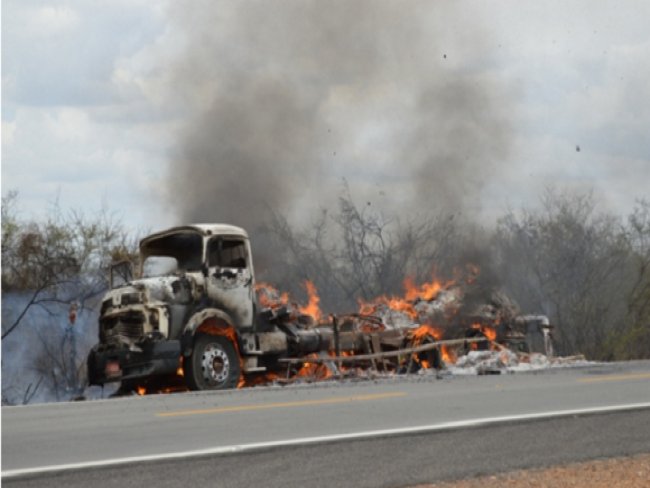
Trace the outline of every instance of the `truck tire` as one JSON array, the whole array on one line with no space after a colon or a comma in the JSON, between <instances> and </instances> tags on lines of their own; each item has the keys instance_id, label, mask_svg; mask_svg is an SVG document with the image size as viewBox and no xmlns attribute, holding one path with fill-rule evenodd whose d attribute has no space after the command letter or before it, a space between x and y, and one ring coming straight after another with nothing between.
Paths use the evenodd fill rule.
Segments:
<instances>
[{"instance_id":1,"label":"truck tire","mask_svg":"<svg viewBox=\"0 0 650 488\"><path fill-rule=\"evenodd\" d=\"M233 344L227 337L216 335L198 334L195 339L191 357L184 362L184 375L188 387L192 390L215 390L235 388L238 383L241 369L238 354Z\"/></svg>"}]
</instances>

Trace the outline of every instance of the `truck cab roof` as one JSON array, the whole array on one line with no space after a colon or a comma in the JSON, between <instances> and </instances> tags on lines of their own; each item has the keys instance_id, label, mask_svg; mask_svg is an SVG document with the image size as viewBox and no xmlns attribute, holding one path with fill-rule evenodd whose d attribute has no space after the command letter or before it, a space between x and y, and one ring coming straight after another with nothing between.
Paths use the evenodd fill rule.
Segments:
<instances>
[{"instance_id":1,"label":"truck cab roof","mask_svg":"<svg viewBox=\"0 0 650 488\"><path fill-rule=\"evenodd\" d=\"M152 234L144 238L140 242L140 247L151 241L173 234L185 232L189 232L199 234L203 236L218 235L224 235L237 236L248 239L248 235L246 231L239 227L227 224L213 223L201 223L197 224L192 224L174 227Z\"/></svg>"}]
</instances>

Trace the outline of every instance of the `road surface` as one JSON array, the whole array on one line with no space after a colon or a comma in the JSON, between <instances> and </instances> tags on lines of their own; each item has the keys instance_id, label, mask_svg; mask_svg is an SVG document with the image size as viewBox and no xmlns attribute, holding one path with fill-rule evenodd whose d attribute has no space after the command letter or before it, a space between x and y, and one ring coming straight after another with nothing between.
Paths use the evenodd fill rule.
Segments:
<instances>
[{"instance_id":1,"label":"road surface","mask_svg":"<svg viewBox=\"0 0 650 488\"><path fill-rule=\"evenodd\" d=\"M24 486L46 486L50 481L73 486L140 486L146 482L169 487L186 480L220 481L214 486L249 486L257 482L265 486L333 486L380 486L393 486L554 463L650 451L650 362L632 362L553 370L542 373L436 379L429 376L371 382L166 395L22 407L2 407L2 461L3 483ZM583 409L616 408L584 416Z\"/></svg>"}]
</instances>

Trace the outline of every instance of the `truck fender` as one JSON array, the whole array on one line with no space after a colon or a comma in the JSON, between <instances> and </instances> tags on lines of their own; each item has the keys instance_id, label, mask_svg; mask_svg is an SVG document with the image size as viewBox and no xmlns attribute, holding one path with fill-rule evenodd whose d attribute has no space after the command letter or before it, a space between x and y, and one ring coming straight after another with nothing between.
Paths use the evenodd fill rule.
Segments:
<instances>
[{"instance_id":1,"label":"truck fender","mask_svg":"<svg viewBox=\"0 0 650 488\"><path fill-rule=\"evenodd\" d=\"M231 328L235 330L232 324L234 323L231 317L225 311L215 308L205 308L192 315L183 329L181 337L181 346L182 354L187 357L191 355L194 338L197 329L209 319L215 319L217 327L223 327L224 329ZM240 336L235 331L237 342ZM239 344L235 343L236 348L239 349Z\"/></svg>"}]
</instances>

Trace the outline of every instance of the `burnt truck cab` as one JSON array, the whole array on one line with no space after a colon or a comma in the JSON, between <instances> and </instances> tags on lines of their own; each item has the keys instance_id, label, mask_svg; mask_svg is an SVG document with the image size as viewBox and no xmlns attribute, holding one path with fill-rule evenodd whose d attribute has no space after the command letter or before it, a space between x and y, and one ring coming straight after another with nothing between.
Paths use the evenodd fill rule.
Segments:
<instances>
[{"instance_id":1,"label":"burnt truck cab","mask_svg":"<svg viewBox=\"0 0 650 488\"><path fill-rule=\"evenodd\" d=\"M100 385L116 381L127 382L159 375L173 375L182 366L187 385L193 389L227 388L235 386L244 364L240 359L243 339L255 332L256 300L254 274L248 235L242 228L224 224L198 224L172 228L149 236L139 242L140 259L136 279L132 279L128 264L118 264L111 271L111 287L102 300L99 321L99 342L88 355L88 376L90 384ZM257 369L253 360L245 363L251 371ZM250 350L252 357L258 351Z\"/></svg>"}]
</instances>

